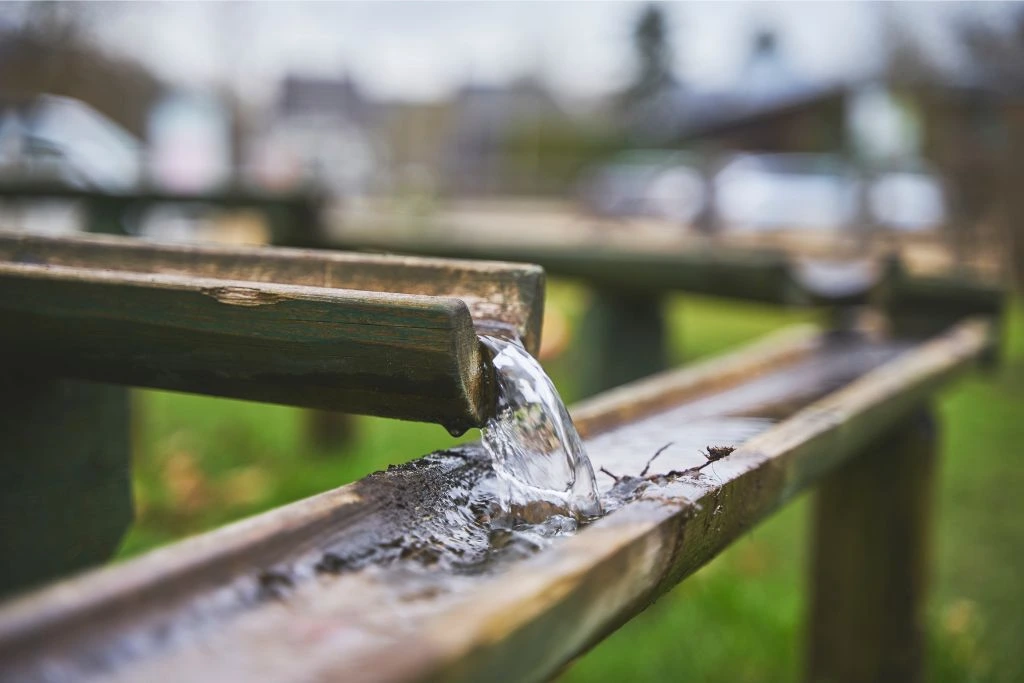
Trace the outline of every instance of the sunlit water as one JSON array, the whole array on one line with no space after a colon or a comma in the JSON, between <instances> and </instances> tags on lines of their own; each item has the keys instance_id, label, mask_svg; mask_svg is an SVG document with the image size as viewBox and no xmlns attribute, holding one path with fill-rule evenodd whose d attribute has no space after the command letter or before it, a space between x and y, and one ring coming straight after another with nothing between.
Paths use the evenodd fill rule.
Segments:
<instances>
[{"instance_id":1,"label":"sunlit water","mask_svg":"<svg viewBox=\"0 0 1024 683\"><path fill-rule=\"evenodd\" d=\"M492 351L496 382L497 412L482 428L483 445L491 457L497 476L495 493L502 508L530 522L560 523L558 518L566 517L576 521L601 514L601 506L593 468L570 416L554 385L537 361L519 343L495 337L484 336L480 339Z\"/></svg>"}]
</instances>

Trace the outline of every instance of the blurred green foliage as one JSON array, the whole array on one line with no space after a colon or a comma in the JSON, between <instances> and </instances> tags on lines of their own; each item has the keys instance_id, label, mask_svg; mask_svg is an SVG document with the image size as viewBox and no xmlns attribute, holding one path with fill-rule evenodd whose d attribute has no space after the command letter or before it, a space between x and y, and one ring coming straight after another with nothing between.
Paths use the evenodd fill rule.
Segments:
<instances>
[{"instance_id":1,"label":"blurred green foliage","mask_svg":"<svg viewBox=\"0 0 1024 683\"><path fill-rule=\"evenodd\" d=\"M1018 300L1011 309L1005 362L995 374L968 377L941 397L937 404L945 432L937 520L937 567L929 613L931 681L1024 681L1024 666L1017 650L1024 623L1024 495L1024 471L1015 460L1024 439L1024 305ZM456 442L440 427L356 417L354 443L338 452L316 452L305 445L303 413L296 409L161 392L136 393L136 499L139 517L122 548L121 557L352 481L370 472ZM779 681L800 679L807 505L803 497L752 532L573 665L563 676L564 681ZM675 361L692 360L731 348L785 324L814 319L806 312L691 297L673 297L669 303ZM549 288L549 307L562 313L572 324L588 306L586 290L556 281ZM573 347L546 365L568 401L577 398L573 377L584 371Z\"/></svg>"},{"instance_id":2,"label":"blurred green foliage","mask_svg":"<svg viewBox=\"0 0 1024 683\"><path fill-rule=\"evenodd\" d=\"M539 118L520 121L511 127L502 144L502 158L509 175L523 179L518 184L537 194L560 196L571 194L582 173L627 148L629 144L628 139L609 128L582 124L577 121L555 118Z\"/></svg>"}]
</instances>

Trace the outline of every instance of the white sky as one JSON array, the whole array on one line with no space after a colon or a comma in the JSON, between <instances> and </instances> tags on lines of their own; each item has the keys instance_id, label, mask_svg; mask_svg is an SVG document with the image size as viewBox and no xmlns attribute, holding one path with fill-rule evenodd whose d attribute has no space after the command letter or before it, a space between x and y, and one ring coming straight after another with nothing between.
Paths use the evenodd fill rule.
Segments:
<instances>
[{"instance_id":1,"label":"white sky","mask_svg":"<svg viewBox=\"0 0 1024 683\"><path fill-rule=\"evenodd\" d=\"M113 3L92 5L95 31L107 48L137 57L169 81L188 86L207 86L226 79L236 82L247 97L260 100L272 95L280 78L287 72L332 76L350 72L369 93L385 98L430 99L442 96L467 80L497 84L527 73L539 73L558 91L570 97L587 97L611 92L627 81L632 71L630 33L643 4L636 2L489 2L189 3ZM679 75L697 87L726 88L737 76L748 53L752 33L762 25L776 30L793 71L810 79L851 76L878 66L881 52L879 25L886 9L879 3L665 3ZM994 13L999 5L919 4L898 6L895 11L939 54L951 54L944 20L959 13Z\"/></svg>"}]
</instances>

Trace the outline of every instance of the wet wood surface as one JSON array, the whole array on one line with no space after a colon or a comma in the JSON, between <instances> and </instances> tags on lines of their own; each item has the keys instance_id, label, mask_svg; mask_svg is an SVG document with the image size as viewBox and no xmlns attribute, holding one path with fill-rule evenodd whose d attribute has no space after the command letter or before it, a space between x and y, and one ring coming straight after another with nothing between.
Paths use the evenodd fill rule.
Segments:
<instances>
[{"instance_id":1,"label":"wet wood surface","mask_svg":"<svg viewBox=\"0 0 1024 683\"><path fill-rule=\"evenodd\" d=\"M0 232L0 261L222 279L264 283L455 298L464 301L477 325L484 331L495 325L513 329L530 352L536 354L539 348L544 296L544 272L537 266L490 261L475 261L361 254L332 251L281 248L169 244L156 244L144 241L106 236L59 238Z\"/></svg>"},{"instance_id":2,"label":"wet wood surface","mask_svg":"<svg viewBox=\"0 0 1024 683\"><path fill-rule=\"evenodd\" d=\"M70 678L98 675L121 680L544 680L711 558L767 514L865 448L912 413L953 374L969 366L988 343L989 325L972 321L911 350L864 341L810 343L805 334L716 361L726 372L721 384L699 369L643 383L637 391L646 408L631 412L629 389L596 399L578 414L595 467L607 466L621 476L604 487L621 495L617 508L579 532L524 556L495 556L494 540L472 515L460 517L465 491L487 474L486 463L472 446L433 456L153 553L118 567L70 580L0 609L0 675L27 679L55 672ZM730 416L773 414L772 405L797 406L846 384L759 435L732 439L736 450L704 470L695 444L722 443ZM654 451L628 446L649 436L691 444L656 461L648 477L636 476Z\"/></svg>"},{"instance_id":3,"label":"wet wood surface","mask_svg":"<svg viewBox=\"0 0 1024 683\"><path fill-rule=\"evenodd\" d=\"M153 246L115 238L64 240L6 235L0 238L0 308L5 327L0 350L40 373L440 423L456 433L481 423L493 404L478 333L505 330L522 335L530 348L537 351L543 303L543 274L537 267L408 258L371 257L292 250Z\"/></svg>"}]
</instances>

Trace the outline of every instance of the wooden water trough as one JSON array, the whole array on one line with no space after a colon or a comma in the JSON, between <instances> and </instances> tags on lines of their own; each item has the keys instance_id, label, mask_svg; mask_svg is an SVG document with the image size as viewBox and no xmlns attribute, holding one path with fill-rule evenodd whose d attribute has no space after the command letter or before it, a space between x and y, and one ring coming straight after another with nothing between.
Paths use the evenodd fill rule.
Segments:
<instances>
[{"instance_id":1,"label":"wooden water trough","mask_svg":"<svg viewBox=\"0 0 1024 683\"><path fill-rule=\"evenodd\" d=\"M600 240L568 242L551 239L512 239L492 229L467 234L464 229L455 240L441 226L413 233L374 223L372 231L358 226L334 231L317 244L324 247L461 258L485 258L541 265L549 275L579 280L591 289L593 296L582 325L589 343L588 362L596 370L580 380L584 394L596 393L665 369L668 363L668 328L663 317L666 294L677 292L792 307L817 308L843 317L852 307L870 305L886 313L901 336L928 338L968 315L985 314L1000 320L1006 299L1000 286L955 275L913 275L899 258L810 255L794 253L784 248L746 247L701 240L665 245L638 237L635 241L601 244Z\"/></svg>"},{"instance_id":2,"label":"wooden water trough","mask_svg":"<svg viewBox=\"0 0 1024 683\"><path fill-rule=\"evenodd\" d=\"M0 447L4 455L0 472L0 580L0 595L110 558L132 517L128 396L122 385L160 388L437 423L458 434L481 423L494 408L488 362L477 334L501 332L518 336L530 351L537 352L543 304L544 273L536 266L402 257L386 257L280 249L154 245L117 237L50 238L0 232L0 352L7 361L0 372Z\"/></svg>"},{"instance_id":3,"label":"wooden water trough","mask_svg":"<svg viewBox=\"0 0 1024 683\"><path fill-rule=\"evenodd\" d=\"M480 423L492 406L478 333L503 331L520 337L528 349L536 353L543 306L543 272L535 266L283 249L155 245L117 237L52 238L0 232L0 313L6 329L0 340L0 352L33 367L63 377L194 392L405 419L439 422L458 434Z\"/></svg>"},{"instance_id":4,"label":"wooden water trough","mask_svg":"<svg viewBox=\"0 0 1024 683\"><path fill-rule=\"evenodd\" d=\"M727 356L607 392L572 410L596 467L613 472L604 485L606 515L573 532L526 544L493 527L486 508L475 505L472 493L494 473L474 444L430 456L115 566L74 578L15 600L0 608L0 680L207 680L526 681L547 679L706 562L759 521L804 489L818 485L807 677L814 681L918 680L921 672L923 593L935 431L927 406L935 391L989 350L994 341L989 320L964 321L925 341L886 340L862 330L826 335L806 328L780 334ZM699 451L718 446L711 467Z\"/></svg>"}]
</instances>

